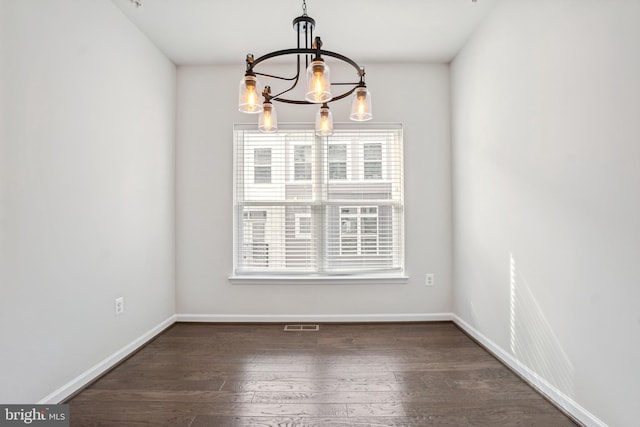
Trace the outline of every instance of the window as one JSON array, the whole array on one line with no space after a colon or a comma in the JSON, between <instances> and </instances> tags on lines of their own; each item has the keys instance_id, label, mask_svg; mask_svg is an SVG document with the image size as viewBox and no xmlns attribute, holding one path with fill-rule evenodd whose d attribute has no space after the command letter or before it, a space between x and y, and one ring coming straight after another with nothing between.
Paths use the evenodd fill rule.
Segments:
<instances>
[{"instance_id":1,"label":"window","mask_svg":"<svg viewBox=\"0 0 640 427\"><path fill-rule=\"evenodd\" d=\"M377 207L341 207L340 212L341 233L340 240L340 251L341 255L378 255L378 244L379 236Z\"/></svg>"},{"instance_id":2,"label":"window","mask_svg":"<svg viewBox=\"0 0 640 427\"><path fill-rule=\"evenodd\" d=\"M382 143L366 143L363 147L364 173L364 179L382 179Z\"/></svg>"},{"instance_id":3,"label":"window","mask_svg":"<svg viewBox=\"0 0 640 427\"><path fill-rule=\"evenodd\" d=\"M244 253L244 258L243 263L251 266L268 267L269 255L268 243L266 243L266 237L265 230L267 218L267 211L256 211L250 210L243 213L243 228L245 229L244 244L249 250Z\"/></svg>"},{"instance_id":4,"label":"window","mask_svg":"<svg viewBox=\"0 0 640 427\"><path fill-rule=\"evenodd\" d=\"M312 163L311 148L312 148L310 144L306 144L302 145L294 145L294 180L298 181L301 180L311 180Z\"/></svg>"},{"instance_id":5,"label":"window","mask_svg":"<svg viewBox=\"0 0 640 427\"><path fill-rule=\"evenodd\" d=\"M343 180L347 179L347 144L328 144L328 174L330 180Z\"/></svg>"},{"instance_id":6,"label":"window","mask_svg":"<svg viewBox=\"0 0 640 427\"><path fill-rule=\"evenodd\" d=\"M271 183L271 148L254 148L254 183Z\"/></svg>"},{"instance_id":7,"label":"window","mask_svg":"<svg viewBox=\"0 0 640 427\"><path fill-rule=\"evenodd\" d=\"M296 238L310 238L312 233L312 229L311 214L298 214L296 217Z\"/></svg>"},{"instance_id":8,"label":"window","mask_svg":"<svg viewBox=\"0 0 640 427\"><path fill-rule=\"evenodd\" d=\"M237 125L234 131L235 144L234 157L234 206L236 219L234 229L234 276L258 275L262 277L287 275L320 277L380 274L398 276L404 273L404 232L402 130L399 125L377 128L368 124L365 130L348 127L337 129L331 137L316 137L313 131L299 128L281 129L276 134L265 134Z\"/></svg>"}]
</instances>

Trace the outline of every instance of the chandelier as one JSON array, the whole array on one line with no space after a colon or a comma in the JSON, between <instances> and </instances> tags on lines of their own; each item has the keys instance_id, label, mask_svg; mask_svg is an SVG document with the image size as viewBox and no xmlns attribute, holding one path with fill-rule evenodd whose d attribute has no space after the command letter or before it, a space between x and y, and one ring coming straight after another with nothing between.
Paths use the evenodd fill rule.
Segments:
<instances>
[{"instance_id":1,"label":"chandelier","mask_svg":"<svg viewBox=\"0 0 640 427\"><path fill-rule=\"evenodd\" d=\"M316 21L307 14L306 0L303 0L303 14L293 19L293 28L297 33L297 47L271 52L257 58L249 53L246 58L246 73L240 82L239 93L239 112L259 115L258 128L261 132L272 133L278 130L277 116L274 101L298 105L320 104L320 108L316 114L315 129L317 135L324 136L333 134L333 121L329 103L343 99L353 94L350 119L354 121L366 121L372 119L371 106L371 95L365 84L365 69L346 56L322 49L321 37L312 37ZM296 75L292 77L285 77L259 72L256 67L269 59L295 54L297 61ZM354 68L359 81L351 83L331 83L330 78L330 69L322 57L330 57L343 62ZM306 72L306 87L304 99L290 99L284 96L296 87L300 81L302 56L304 57ZM287 82L291 86L272 95L271 85L263 86L261 99L259 95L261 86L257 76ZM333 92L331 87L346 86L346 90L340 93Z\"/></svg>"}]
</instances>

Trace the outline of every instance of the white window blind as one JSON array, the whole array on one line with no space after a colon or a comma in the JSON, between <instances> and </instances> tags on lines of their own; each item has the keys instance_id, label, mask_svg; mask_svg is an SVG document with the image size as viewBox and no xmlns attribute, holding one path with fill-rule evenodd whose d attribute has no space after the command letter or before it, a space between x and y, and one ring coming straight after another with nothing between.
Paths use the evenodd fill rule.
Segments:
<instances>
[{"instance_id":1,"label":"white window blind","mask_svg":"<svg viewBox=\"0 0 640 427\"><path fill-rule=\"evenodd\" d=\"M280 129L276 134L265 134L241 125L236 125L234 132L234 275L275 275L298 274L323 276L380 273L404 273L403 144L401 125L394 125L338 128L331 137L317 137L311 128Z\"/></svg>"}]
</instances>

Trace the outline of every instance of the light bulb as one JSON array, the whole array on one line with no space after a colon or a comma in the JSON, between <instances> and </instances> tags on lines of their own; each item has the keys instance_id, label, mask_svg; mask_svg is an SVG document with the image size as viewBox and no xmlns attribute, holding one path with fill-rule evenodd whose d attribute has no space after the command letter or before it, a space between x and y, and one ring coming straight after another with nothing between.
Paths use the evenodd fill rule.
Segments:
<instances>
[{"instance_id":1,"label":"light bulb","mask_svg":"<svg viewBox=\"0 0 640 427\"><path fill-rule=\"evenodd\" d=\"M330 72L329 68L322 59L315 59L309 66L307 70L307 91L305 95L305 99L310 102L317 103L321 103L328 102L332 97L330 90Z\"/></svg>"},{"instance_id":2,"label":"light bulb","mask_svg":"<svg viewBox=\"0 0 640 427\"><path fill-rule=\"evenodd\" d=\"M318 112L316 116L316 120L315 129L317 135L322 136L328 136L333 134L333 123L332 114L328 107L326 103L325 103Z\"/></svg>"},{"instance_id":3,"label":"light bulb","mask_svg":"<svg viewBox=\"0 0 640 427\"><path fill-rule=\"evenodd\" d=\"M239 111L246 113L258 113L262 111L262 106L259 101L259 97L257 88L258 82L255 76L249 75L245 75L240 83L239 94Z\"/></svg>"},{"instance_id":4,"label":"light bulb","mask_svg":"<svg viewBox=\"0 0 640 427\"><path fill-rule=\"evenodd\" d=\"M356 88L355 95L353 99L352 104L350 115L350 119L354 121L366 121L372 119L371 104L371 98L370 93L365 86L360 86Z\"/></svg>"},{"instance_id":5,"label":"light bulb","mask_svg":"<svg viewBox=\"0 0 640 427\"><path fill-rule=\"evenodd\" d=\"M265 131L270 131L272 126L271 115L270 111L266 109L263 109L264 113L264 120L263 122Z\"/></svg>"},{"instance_id":6,"label":"light bulb","mask_svg":"<svg viewBox=\"0 0 640 427\"><path fill-rule=\"evenodd\" d=\"M324 88L322 82L322 73L314 73L314 99L319 102L322 98L322 93L324 92Z\"/></svg>"},{"instance_id":7,"label":"light bulb","mask_svg":"<svg viewBox=\"0 0 640 427\"><path fill-rule=\"evenodd\" d=\"M256 89L249 89L247 92L247 103L249 107L253 110L256 107L257 103L257 94L255 90Z\"/></svg>"},{"instance_id":8,"label":"light bulb","mask_svg":"<svg viewBox=\"0 0 640 427\"><path fill-rule=\"evenodd\" d=\"M260 114L258 122L258 128L260 132L267 133L273 133L277 131L278 124L276 111L271 102L265 101L263 106L263 110Z\"/></svg>"},{"instance_id":9,"label":"light bulb","mask_svg":"<svg viewBox=\"0 0 640 427\"><path fill-rule=\"evenodd\" d=\"M366 95L361 92L357 94L358 102L358 112L361 116L364 113L366 108L365 103Z\"/></svg>"}]
</instances>

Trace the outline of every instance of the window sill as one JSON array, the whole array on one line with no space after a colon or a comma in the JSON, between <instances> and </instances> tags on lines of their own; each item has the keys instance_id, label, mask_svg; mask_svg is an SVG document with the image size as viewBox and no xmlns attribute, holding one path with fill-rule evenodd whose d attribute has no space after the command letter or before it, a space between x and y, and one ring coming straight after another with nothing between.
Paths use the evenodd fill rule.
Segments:
<instances>
[{"instance_id":1,"label":"window sill","mask_svg":"<svg viewBox=\"0 0 640 427\"><path fill-rule=\"evenodd\" d=\"M228 278L231 284L246 285L280 284L289 285L348 285L355 284L359 285L400 284L406 284L410 278L405 275L365 275L343 276L338 275L332 276L315 276L311 275L307 276L298 275L286 276L287 275L277 276L242 275L238 276L232 276Z\"/></svg>"}]
</instances>

